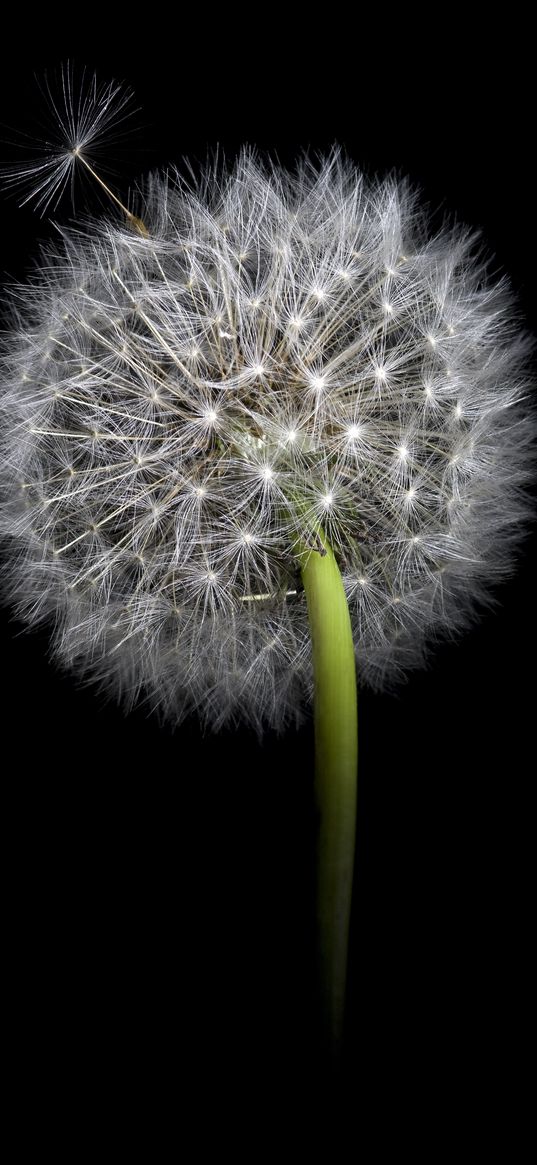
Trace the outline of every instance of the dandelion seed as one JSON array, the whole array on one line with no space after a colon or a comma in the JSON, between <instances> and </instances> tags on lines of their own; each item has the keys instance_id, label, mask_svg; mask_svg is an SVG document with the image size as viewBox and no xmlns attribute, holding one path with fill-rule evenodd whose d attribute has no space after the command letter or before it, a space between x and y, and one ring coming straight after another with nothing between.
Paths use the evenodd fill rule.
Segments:
<instances>
[{"instance_id":1,"label":"dandelion seed","mask_svg":"<svg viewBox=\"0 0 537 1165\"><path fill-rule=\"evenodd\" d=\"M73 181L75 170L85 166L104 185L93 169L113 148L115 152L125 133L132 130L132 118L136 111L131 90L123 84L115 82L102 83L84 70L78 79L73 65L68 63L57 78L46 76L41 87L49 123L46 140L35 143L32 138L31 148L38 151L34 157L2 167L2 184L7 191L22 194L21 205L31 202L43 213L56 208L69 185L73 196ZM119 201L109 188L105 187L108 196ZM28 148L22 142L17 141L18 148Z\"/></svg>"}]
</instances>

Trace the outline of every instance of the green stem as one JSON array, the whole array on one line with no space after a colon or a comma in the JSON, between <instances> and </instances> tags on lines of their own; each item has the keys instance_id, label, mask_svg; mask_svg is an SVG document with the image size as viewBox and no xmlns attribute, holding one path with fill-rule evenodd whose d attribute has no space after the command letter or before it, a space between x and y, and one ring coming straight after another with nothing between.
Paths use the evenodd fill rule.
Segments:
<instances>
[{"instance_id":1,"label":"green stem","mask_svg":"<svg viewBox=\"0 0 537 1165\"><path fill-rule=\"evenodd\" d=\"M315 776L316 796L320 815L317 856L317 913L321 996L328 1041L334 1065L338 1063L342 1040L344 1015L356 824L357 774L357 696L355 660L350 615L341 575L333 553L323 532L318 530L319 550L301 548L302 577L307 600L313 652L315 739Z\"/></svg>"}]
</instances>

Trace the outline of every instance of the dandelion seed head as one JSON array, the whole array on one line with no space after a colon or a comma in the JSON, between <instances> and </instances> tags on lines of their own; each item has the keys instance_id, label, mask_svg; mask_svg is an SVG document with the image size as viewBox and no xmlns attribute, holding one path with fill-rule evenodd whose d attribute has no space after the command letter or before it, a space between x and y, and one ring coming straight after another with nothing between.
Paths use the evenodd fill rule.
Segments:
<instances>
[{"instance_id":1,"label":"dandelion seed head","mask_svg":"<svg viewBox=\"0 0 537 1165\"><path fill-rule=\"evenodd\" d=\"M369 181L337 151L318 163L303 158L293 175L245 150L231 169L213 167L192 190L176 176L150 178L145 191L143 239L123 217L63 233L29 284L16 290L2 354L2 532L7 542L7 590L20 615L31 625L52 622L56 657L98 681L129 704L142 700L175 724L194 710L209 728L245 720L259 730L298 721L312 697L311 647L306 604L295 549L298 537L315 549L317 523L326 528L347 592L360 682L379 689L395 684L421 663L428 643L461 630L510 565L526 521L535 432L527 362L528 343L513 323L516 313L505 283L490 280L472 233L457 225L433 234L415 196L395 180ZM42 209L54 204L77 149L86 158L107 118L94 127L89 104L86 121L51 163L37 196Z\"/></svg>"}]
</instances>

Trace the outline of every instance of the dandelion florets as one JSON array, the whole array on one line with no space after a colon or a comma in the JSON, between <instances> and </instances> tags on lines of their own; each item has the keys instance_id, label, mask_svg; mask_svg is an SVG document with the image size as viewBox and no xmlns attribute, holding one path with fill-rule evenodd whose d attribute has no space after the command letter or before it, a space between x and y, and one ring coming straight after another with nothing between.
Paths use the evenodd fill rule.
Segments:
<instances>
[{"instance_id":1,"label":"dandelion florets","mask_svg":"<svg viewBox=\"0 0 537 1165\"><path fill-rule=\"evenodd\" d=\"M322 527L334 550L349 600L359 682L385 688L422 661L428 643L460 629L509 566L524 523L533 425L527 403L526 340L521 336L505 282L489 283L471 231L451 226L432 236L415 194L395 179L369 182L337 152L316 164L305 158L294 175L263 164L245 150L231 171L211 170L195 189L172 177L151 179L142 216L148 235L103 221L63 232L62 244L14 299L14 321L4 347L4 532L10 540L10 587L19 612L32 625L53 618L56 655L132 702L142 698L175 723L194 709L211 728L243 719L260 729L297 720L312 695L310 636L296 545L318 552L315 531Z\"/></svg>"}]
</instances>

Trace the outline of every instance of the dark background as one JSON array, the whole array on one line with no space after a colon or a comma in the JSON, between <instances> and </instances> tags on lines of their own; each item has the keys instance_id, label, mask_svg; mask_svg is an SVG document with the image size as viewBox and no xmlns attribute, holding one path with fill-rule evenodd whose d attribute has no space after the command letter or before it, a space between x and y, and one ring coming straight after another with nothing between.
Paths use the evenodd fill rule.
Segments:
<instances>
[{"instance_id":1,"label":"dark background","mask_svg":"<svg viewBox=\"0 0 537 1165\"><path fill-rule=\"evenodd\" d=\"M314 1031L311 894L313 832L311 727L260 743L246 730L202 738L195 721L173 734L139 712L128 717L48 662L46 635L27 635L3 610L5 909L11 1017L15 1022L14 1080L37 1096L52 1073L74 1110L90 1097L97 1113L113 1111L119 1096L158 1097L164 1109L203 1094L210 1106L231 1097L231 1112L256 1098L276 1113L285 1094L316 1088L321 1077ZM458 643L438 648L427 672L416 673L396 696L361 695L359 813L344 1081L358 1126L377 1114L377 1136L404 1122L415 1136L432 1117L442 1143L466 1117L476 1138L482 1125L492 1129L525 1106L525 1079L517 1068L526 1044L534 821L535 540L527 541L514 579L496 591L499 606ZM134 87L146 129L128 154L115 188L126 191L137 175L185 155L201 162L218 142L231 156L245 141L273 151L288 165L303 147L327 148L336 140L368 172L409 174L429 202L482 229L497 268L508 272L531 331L537 331L535 197L532 177L530 78L523 55L524 30L502 29L491 45L465 28L428 31L418 45L415 29L379 28L367 38L341 23L292 38L287 28L262 34L236 13L205 14L178 32L147 14L135 30L125 21L105 36L33 27L34 44L4 49L0 122L24 130L41 100L32 76L69 58ZM28 271L38 241L53 229L30 210L3 200L0 266L3 282Z\"/></svg>"}]
</instances>

